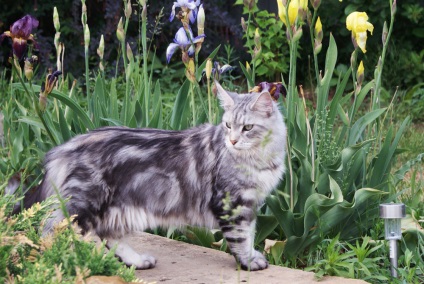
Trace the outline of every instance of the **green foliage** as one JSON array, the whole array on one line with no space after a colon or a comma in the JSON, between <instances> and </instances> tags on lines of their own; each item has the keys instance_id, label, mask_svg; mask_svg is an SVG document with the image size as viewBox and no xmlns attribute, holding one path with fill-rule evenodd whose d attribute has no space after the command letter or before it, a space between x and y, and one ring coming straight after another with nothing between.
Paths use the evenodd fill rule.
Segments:
<instances>
[{"instance_id":1,"label":"green foliage","mask_svg":"<svg viewBox=\"0 0 424 284\"><path fill-rule=\"evenodd\" d=\"M248 50L253 51L255 44L253 40L256 28L258 28L261 39L261 53L256 63L256 74L263 78L276 81L280 81L281 73L287 74L289 68L287 60L288 58L288 50L283 48L286 42L274 39L280 39L285 38L285 33L283 27L283 23L276 18L276 15L265 10L260 10L256 8L251 15L252 23L249 23L247 32L244 37L252 40L246 40L245 46ZM242 4L242 0L236 2L236 4ZM244 14L249 14L245 7Z\"/></svg>"},{"instance_id":2,"label":"green foliage","mask_svg":"<svg viewBox=\"0 0 424 284\"><path fill-rule=\"evenodd\" d=\"M328 244L326 241L323 246L318 248L318 249L323 251L323 257L316 263L314 267L306 270L312 270L316 272L316 277L321 278L325 275L337 275L349 278L353 278L354 274L353 264L348 260L353 256L353 252L341 253L344 249L339 242L338 235L331 240L328 240Z\"/></svg>"},{"instance_id":3,"label":"green foliage","mask_svg":"<svg viewBox=\"0 0 424 284\"><path fill-rule=\"evenodd\" d=\"M379 219L378 212L378 203L396 200L392 191L402 178L393 179L391 173L398 149L400 139L410 123L409 117L395 127L389 119L392 105L384 109L380 105L382 93L381 88L384 66L384 52L387 48L387 41L383 46L383 58L376 63L375 78L367 83L357 80L357 63L358 49L352 52L350 68L346 72L335 75L338 58L338 49L335 39L330 35L324 67L316 69L316 91L317 101L315 110L307 108L302 89L297 89L296 78L296 64L300 41L290 35L289 45L291 61L291 68L286 86L288 92L283 111L285 115L289 138L288 145L287 173L284 181L275 193L266 200L267 207L261 211L260 217L268 216L275 219L278 223L269 222L266 228L259 226L261 232L273 230L269 235L283 241L281 259L276 259L276 253L271 250L270 258L275 263L285 263L285 260L294 265L301 263L308 252L312 254L324 251L323 255L318 256L314 269L318 276L335 275L382 281L389 279L381 270L385 263L376 253L382 254L382 245L371 247L369 238L365 237L362 244L351 245L351 241L370 234L375 229ZM368 96L367 113L358 112ZM299 22L287 29L288 34L300 28ZM347 86L350 78L353 82L354 89L350 93ZM406 164L402 172L411 168ZM332 89L334 94L330 100L329 94ZM314 61L318 62L317 54L314 54ZM328 245L321 246L329 238ZM315 9L313 19L317 18ZM314 19L310 25L314 26ZM324 73L317 73L322 69ZM344 243L343 247L339 239Z\"/></svg>"},{"instance_id":4,"label":"green foliage","mask_svg":"<svg viewBox=\"0 0 424 284\"><path fill-rule=\"evenodd\" d=\"M57 202L52 199L48 199L16 215L8 217L16 201L14 196L1 194L0 199L0 237L1 241L0 252L0 281L14 278L17 283L75 283L75 279L79 277L84 278L94 275L118 275L127 281L135 280L134 268L128 268L115 257L113 251L106 251L105 243L97 244L84 239L75 231L76 227L68 225L68 219L57 225L52 233L42 236L41 233L43 224L50 214L52 206Z\"/></svg>"},{"instance_id":5,"label":"green foliage","mask_svg":"<svg viewBox=\"0 0 424 284\"><path fill-rule=\"evenodd\" d=\"M423 264L422 260L423 252L423 247L410 250L407 247L399 259L398 266L398 279L392 278L390 274L390 264L387 256L389 253L388 245L383 242L374 242L368 237L362 238L362 244L358 239L354 245L339 240L339 236L330 240L326 239L321 244L317 246L317 249L310 253L310 257L308 260L308 266L305 270L310 271L314 271L317 278L320 279L325 275L343 276L344 277L362 279L372 283L420 283L424 280L423 273Z\"/></svg>"},{"instance_id":6,"label":"green foliage","mask_svg":"<svg viewBox=\"0 0 424 284\"><path fill-rule=\"evenodd\" d=\"M400 101L397 105L397 115L401 115L400 116L408 114L410 115L414 121L419 122L424 120L423 114L424 110L424 83L420 83L412 87L405 92L402 92L401 96ZM424 55L424 51L423 49L422 55ZM421 58L421 62L422 60L424 58ZM417 70L413 68L412 70Z\"/></svg>"}]
</instances>

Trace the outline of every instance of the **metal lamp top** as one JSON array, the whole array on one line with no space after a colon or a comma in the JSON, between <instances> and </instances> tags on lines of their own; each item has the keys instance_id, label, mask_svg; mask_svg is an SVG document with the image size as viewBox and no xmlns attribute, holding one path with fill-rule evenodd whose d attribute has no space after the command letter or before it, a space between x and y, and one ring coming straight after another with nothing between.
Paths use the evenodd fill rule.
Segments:
<instances>
[{"instance_id":1,"label":"metal lamp top","mask_svg":"<svg viewBox=\"0 0 424 284\"><path fill-rule=\"evenodd\" d=\"M386 219L390 219L403 218L406 216L405 209L405 205L401 203L387 203L383 204L380 204L380 218Z\"/></svg>"}]
</instances>

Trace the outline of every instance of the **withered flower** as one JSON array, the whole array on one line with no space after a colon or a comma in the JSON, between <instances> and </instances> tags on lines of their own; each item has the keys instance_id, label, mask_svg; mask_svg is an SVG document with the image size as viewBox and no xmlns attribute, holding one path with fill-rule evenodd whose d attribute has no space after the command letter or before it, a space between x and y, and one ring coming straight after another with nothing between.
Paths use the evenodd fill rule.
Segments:
<instances>
[{"instance_id":1,"label":"withered flower","mask_svg":"<svg viewBox=\"0 0 424 284\"><path fill-rule=\"evenodd\" d=\"M47 97L52 91L58 79L58 76L62 74L62 72L60 71L56 71L46 76L46 81L42 84L40 93L39 102L39 106L41 111L44 111L46 107L47 103Z\"/></svg>"},{"instance_id":2,"label":"withered flower","mask_svg":"<svg viewBox=\"0 0 424 284\"><path fill-rule=\"evenodd\" d=\"M264 91L268 91L273 99L277 102L280 96L280 95L285 96L286 96L287 92L285 88L282 84L281 82L275 82L271 83L267 82L261 82L256 86L248 92L255 92L260 93Z\"/></svg>"},{"instance_id":3,"label":"withered flower","mask_svg":"<svg viewBox=\"0 0 424 284\"><path fill-rule=\"evenodd\" d=\"M34 55L30 58L26 58L24 64L24 72L25 76L29 82L33 77L34 73L33 68L34 70L34 64L38 61L38 57Z\"/></svg>"},{"instance_id":4,"label":"withered flower","mask_svg":"<svg viewBox=\"0 0 424 284\"><path fill-rule=\"evenodd\" d=\"M7 31L0 35L0 44L6 36L12 39L12 47L14 55L20 60L24 55L26 51L28 42L30 42L36 46L36 41L31 33L34 28L37 28L39 23L37 19L29 15L27 15L15 22L13 24L10 28L10 31Z\"/></svg>"}]
</instances>

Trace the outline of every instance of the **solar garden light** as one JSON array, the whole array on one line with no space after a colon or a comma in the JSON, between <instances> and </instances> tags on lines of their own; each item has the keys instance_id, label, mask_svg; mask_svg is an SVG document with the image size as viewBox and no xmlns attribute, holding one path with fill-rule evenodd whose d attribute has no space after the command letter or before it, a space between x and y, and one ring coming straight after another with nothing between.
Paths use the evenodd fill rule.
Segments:
<instances>
[{"instance_id":1,"label":"solar garden light","mask_svg":"<svg viewBox=\"0 0 424 284\"><path fill-rule=\"evenodd\" d=\"M387 203L385 204L380 204L380 217L385 219L385 239L389 241L389 245L391 268L391 273L392 277L397 277L398 256L397 247L397 240L400 240L402 236L401 231L401 218L405 217L405 204Z\"/></svg>"}]
</instances>

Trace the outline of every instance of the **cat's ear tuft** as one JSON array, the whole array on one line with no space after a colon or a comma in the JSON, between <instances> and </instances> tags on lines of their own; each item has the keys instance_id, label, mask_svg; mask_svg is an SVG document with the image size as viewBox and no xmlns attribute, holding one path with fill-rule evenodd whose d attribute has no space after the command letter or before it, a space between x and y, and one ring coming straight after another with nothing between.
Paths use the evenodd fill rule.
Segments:
<instances>
[{"instance_id":1,"label":"cat's ear tuft","mask_svg":"<svg viewBox=\"0 0 424 284\"><path fill-rule=\"evenodd\" d=\"M225 90L223 88L218 82L216 79L214 82L217 89L217 95L221 105L224 109L227 109L233 106L234 104L234 100L230 94Z\"/></svg>"},{"instance_id":2,"label":"cat's ear tuft","mask_svg":"<svg viewBox=\"0 0 424 284\"><path fill-rule=\"evenodd\" d=\"M268 115L272 114L272 113L274 110L273 100L269 92L265 91L258 96L251 106L250 109L254 111L264 112Z\"/></svg>"}]
</instances>

